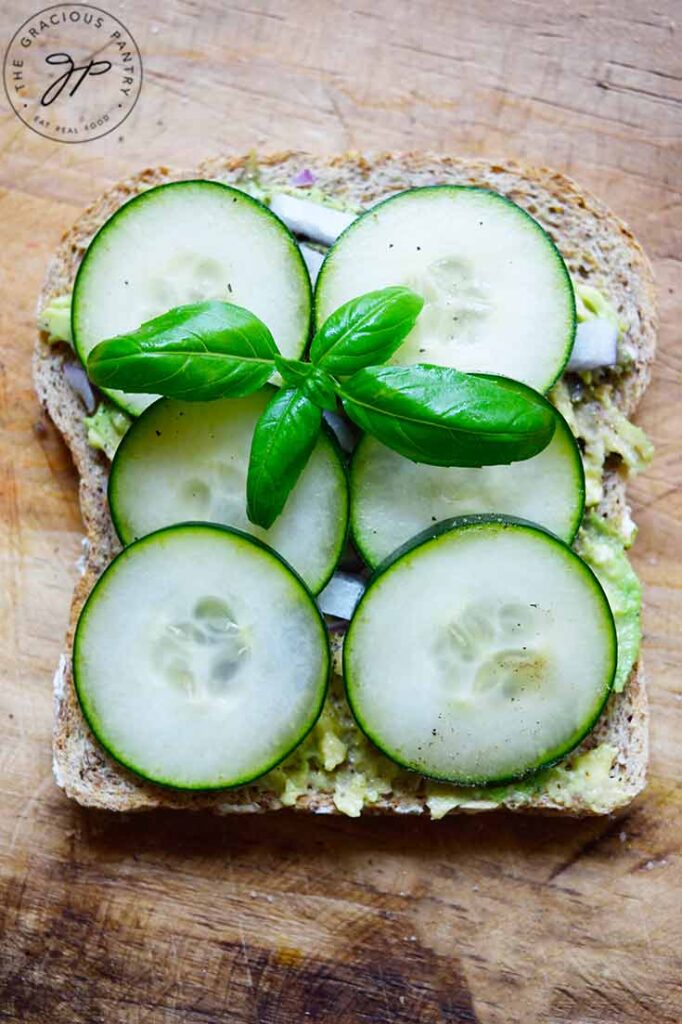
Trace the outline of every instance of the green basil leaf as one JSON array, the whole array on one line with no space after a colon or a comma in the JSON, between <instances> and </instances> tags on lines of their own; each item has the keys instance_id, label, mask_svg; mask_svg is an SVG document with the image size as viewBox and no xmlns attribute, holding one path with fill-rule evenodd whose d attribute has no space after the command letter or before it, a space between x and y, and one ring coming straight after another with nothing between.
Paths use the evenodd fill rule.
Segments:
<instances>
[{"instance_id":1,"label":"green basil leaf","mask_svg":"<svg viewBox=\"0 0 682 1024\"><path fill-rule=\"evenodd\" d=\"M419 364L407 367L378 367L361 370L342 385L339 391L345 411L353 421L388 447L413 461L440 466L477 466L504 464L527 459L541 452L552 438L556 423L554 410L547 400L527 386L505 378L462 373L447 367Z\"/></svg>"},{"instance_id":2,"label":"green basil leaf","mask_svg":"<svg viewBox=\"0 0 682 1024\"><path fill-rule=\"evenodd\" d=\"M382 364L391 357L412 329L423 306L423 298L404 287L389 287L362 295L342 305L326 320L315 336L311 345L310 358L312 363L333 374L343 376L352 374L364 367Z\"/></svg>"},{"instance_id":3,"label":"green basil leaf","mask_svg":"<svg viewBox=\"0 0 682 1024\"><path fill-rule=\"evenodd\" d=\"M251 522L267 529L272 525L283 509L289 494L297 481L313 450L321 428L321 410L299 389L282 389L269 403L257 423L252 441L247 479L247 515Z\"/></svg>"},{"instance_id":4,"label":"green basil leaf","mask_svg":"<svg viewBox=\"0 0 682 1024\"><path fill-rule=\"evenodd\" d=\"M203 401L227 397L242 397L260 389L272 375L278 350L267 326L253 314L242 307L218 301L211 301L177 307L141 325L137 330L99 343L88 356L87 369L91 380L98 386L132 392L150 393L191 401Z\"/></svg>"}]
</instances>

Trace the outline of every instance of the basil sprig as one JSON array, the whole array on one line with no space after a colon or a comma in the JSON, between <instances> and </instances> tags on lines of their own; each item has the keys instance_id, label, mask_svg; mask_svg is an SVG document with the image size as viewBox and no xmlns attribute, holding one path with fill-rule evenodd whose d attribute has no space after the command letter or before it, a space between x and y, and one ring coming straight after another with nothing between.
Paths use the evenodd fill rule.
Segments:
<instances>
[{"instance_id":1,"label":"basil sprig","mask_svg":"<svg viewBox=\"0 0 682 1024\"><path fill-rule=\"evenodd\" d=\"M543 450L552 438L556 422L554 411L547 401L527 386L507 379L463 373L449 367L417 364L408 367L387 366L362 369L342 385L339 392L345 412L362 429L410 460L431 465L476 467L506 463L528 459Z\"/></svg>"},{"instance_id":2,"label":"basil sprig","mask_svg":"<svg viewBox=\"0 0 682 1024\"><path fill-rule=\"evenodd\" d=\"M87 368L91 381L99 387L160 395L190 401L204 401L227 397L243 397L261 389L272 375L278 349L267 326L249 310L229 303L211 301L177 307L143 324L133 332L101 342L88 356Z\"/></svg>"},{"instance_id":3,"label":"basil sprig","mask_svg":"<svg viewBox=\"0 0 682 1024\"><path fill-rule=\"evenodd\" d=\"M267 326L245 308L217 301L178 307L146 323L133 332L99 343L87 358L90 380L103 387L197 401L245 396L261 388L277 371L284 383L258 421L253 437L247 481L247 511L251 522L268 529L281 512L315 446L322 424L322 409L335 410L339 398L348 417L387 446L414 461L441 466L475 466L504 464L532 457L548 445L557 419L550 404L532 389L511 380L479 374L465 374L447 367L424 365L400 367L378 365L389 359L412 329L424 302L407 288L395 287L371 292L345 303L324 322L311 342L310 362L282 357Z\"/></svg>"}]
</instances>

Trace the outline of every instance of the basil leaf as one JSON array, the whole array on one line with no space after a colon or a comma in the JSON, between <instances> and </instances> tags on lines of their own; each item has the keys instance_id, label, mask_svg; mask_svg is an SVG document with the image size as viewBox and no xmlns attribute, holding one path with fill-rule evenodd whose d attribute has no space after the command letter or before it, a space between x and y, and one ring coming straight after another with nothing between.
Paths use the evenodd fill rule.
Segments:
<instances>
[{"instance_id":1,"label":"basil leaf","mask_svg":"<svg viewBox=\"0 0 682 1024\"><path fill-rule=\"evenodd\" d=\"M133 392L157 394L190 401L200 401L248 395L261 388L273 373L277 348L268 327L247 309L227 303L211 301L177 307L141 325L137 330L99 343L88 356L87 368L90 378L97 386Z\"/></svg>"},{"instance_id":2,"label":"basil leaf","mask_svg":"<svg viewBox=\"0 0 682 1024\"><path fill-rule=\"evenodd\" d=\"M247 514L250 521L266 529L270 527L283 509L289 494L297 481L315 446L321 427L321 410L299 389L285 389L277 393L258 420L252 441L247 479Z\"/></svg>"},{"instance_id":3,"label":"basil leaf","mask_svg":"<svg viewBox=\"0 0 682 1024\"><path fill-rule=\"evenodd\" d=\"M545 448L553 436L556 420L553 408L541 395L524 385L505 378L465 374L447 367L419 364L407 367L378 367L361 370L342 385L339 391L345 411L353 421L388 447L413 461L434 465L475 467L502 464L528 459Z\"/></svg>"},{"instance_id":4,"label":"basil leaf","mask_svg":"<svg viewBox=\"0 0 682 1024\"><path fill-rule=\"evenodd\" d=\"M310 362L331 373L343 376L352 374L364 367L383 364L397 349L412 329L423 306L423 299L405 287L389 287L362 295L342 305L326 320L313 339L310 351Z\"/></svg>"}]
</instances>

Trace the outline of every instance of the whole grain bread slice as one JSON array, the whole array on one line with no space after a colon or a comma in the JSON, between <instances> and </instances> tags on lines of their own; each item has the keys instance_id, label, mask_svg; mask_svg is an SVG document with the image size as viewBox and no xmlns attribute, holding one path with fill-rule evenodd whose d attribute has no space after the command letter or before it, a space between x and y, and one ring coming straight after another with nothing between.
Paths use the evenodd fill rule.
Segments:
<instances>
[{"instance_id":1,"label":"whole grain bread slice","mask_svg":"<svg viewBox=\"0 0 682 1024\"><path fill-rule=\"evenodd\" d=\"M255 175L264 187L287 186L302 168L313 168L320 190L359 208L406 187L444 183L461 183L489 187L511 198L538 219L555 239L574 277L605 291L627 326L622 342L627 367L607 380L615 405L630 417L647 385L655 348L656 320L654 287L650 264L628 227L603 205L560 174L517 164L413 154L386 154L369 159L353 154L322 160L303 153L288 152L255 160L252 156L208 161L188 173L163 168L149 169L120 182L86 209L63 239L48 270L39 306L71 289L80 260L96 230L124 202L144 189L169 181L201 176L238 184ZM86 567L74 593L66 649L55 677L54 769L57 781L69 796L86 805L122 811L159 807L195 809L204 808L223 813L275 810L283 806L282 796L269 777L246 787L219 793L181 793L144 782L113 761L94 740L80 711L71 675L70 652L76 621L93 583L120 548L105 501L109 462L87 443L82 404L64 376L64 363L75 358L66 346L49 345L41 334L34 354L34 379L40 401L68 444L80 477L80 502L87 540ZM511 790L500 800L457 800L455 809L477 811L500 805L515 810L577 814L605 813L629 802L645 785L648 748L646 692L641 662L634 669L624 693L613 695L604 714L577 754L606 742L615 750L605 791L596 802L588 784L563 788L555 781L532 792ZM390 790L378 794L367 811L419 814L428 808L428 783L401 772L393 775ZM606 470L604 494L598 513L614 521L628 515L624 474L618 466ZM332 786L310 786L295 799L295 809L324 813L337 811ZM352 748L347 771L354 772ZM333 700L344 700L337 687Z\"/></svg>"}]
</instances>

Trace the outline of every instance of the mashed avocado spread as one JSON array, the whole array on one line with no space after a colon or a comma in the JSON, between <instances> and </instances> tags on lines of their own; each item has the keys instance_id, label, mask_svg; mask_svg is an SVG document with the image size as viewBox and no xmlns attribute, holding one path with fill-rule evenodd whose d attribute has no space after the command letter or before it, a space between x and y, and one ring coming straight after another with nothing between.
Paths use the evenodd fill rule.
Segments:
<instances>
[{"instance_id":1,"label":"mashed avocado spread","mask_svg":"<svg viewBox=\"0 0 682 1024\"><path fill-rule=\"evenodd\" d=\"M92 447L102 451L112 460L120 442L125 434L132 421L128 415L105 400L101 400L93 416L84 416L88 444Z\"/></svg>"},{"instance_id":2,"label":"mashed avocado spread","mask_svg":"<svg viewBox=\"0 0 682 1024\"><path fill-rule=\"evenodd\" d=\"M618 662L614 690L619 693L623 690L638 656L641 639L641 584L629 561L624 549L623 541L616 528L595 513L587 513L574 546L579 555L588 563L597 576L606 594L614 616L618 641Z\"/></svg>"},{"instance_id":3,"label":"mashed avocado spread","mask_svg":"<svg viewBox=\"0 0 682 1024\"><path fill-rule=\"evenodd\" d=\"M52 344L62 341L73 345L71 326L71 292L52 298L43 309L39 317L38 324L39 328L46 333L48 342Z\"/></svg>"},{"instance_id":4,"label":"mashed avocado spread","mask_svg":"<svg viewBox=\"0 0 682 1024\"><path fill-rule=\"evenodd\" d=\"M608 743L571 755L562 762L517 783L474 790L430 781L401 769L372 746L356 726L344 696L340 665L342 638L332 637L336 670L327 703L315 728L295 753L263 779L261 785L276 792L284 806L291 806L308 793L330 792L337 810L352 817L389 795L399 782L402 808L409 809L409 793L414 795L414 810L420 810L424 798L433 819L441 818L453 809L480 810L494 807L503 801L520 808L539 791L558 805L573 806L576 797L596 814L614 805L614 789L622 785L615 776L617 749ZM586 514L574 546L600 580L613 610L618 637L618 666L614 689L622 692L639 654L640 639L641 585L625 554L637 531L626 509L607 521L597 509L605 494L605 465L616 457L619 470L627 477L641 471L650 462L654 448L642 430L628 420L613 401L613 384L593 372L561 379L549 396L581 444L586 482ZM88 443L112 458L131 421L128 416L103 399L93 415L84 417ZM256 163L245 170L238 186L267 204L276 190L356 213L357 207L326 195L319 188L288 185L269 192L261 186ZM64 341L72 344L70 320L71 295L62 295L50 301L38 320L49 342ZM605 317L616 323L621 333L626 329L609 300L595 288L580 284L575 285L578 320Z\"/></svg>"},{"instance_id":5,"label":"mashed avocado spread","mask_svg":"<svg viewBox=\"0 0 682 1024\"><path fill-rule=\"evenodd\" d=\"M618 751L613 745L603 743L590 750L570 756L562 762L519 782L502 786L473 789L423 779L400 768L373 747L356 726L344 697L340 669L340 642L335 649L335 673L330 694L321 717L310 735L291 757L265 777L262 784L276 792L284 806L293 807L301 796L322 792L330 793L338 811L352 817L358 817L363 809L390 795L394 787L399 784L402 808L409 810L411 793L414 798L414 811L420 810L423 798L433 819L439 819L455 808L476 811L495 808L504 800L515 807L524 807L540 790L556 804L572 806L577 796L588 808L597 813L614 805L614 789L621 785L613 775Z\"/></svg>"},{"instance_id":6,"label":"mashed avocado spread","mask_svg":"<svg viewBox=\"0 0 682 1024\"><path fill-rule=\"evenodd\" d=\"M562 378L555 386L549 396L551 400L564 417L572 431L581 443L585 476L587 508L598 505L604 496L604 468L607 457L619 456L621 468L626 476L632 476L643 470L650 462L653 455L653 445L642 430L628 420L613 402L613 386L608 383L591 384L579 381L572 385ZM629 545L635 537L631 536L623 538Z\"/></svg>"},{"instance_id":7,"label":"mashed avocado spread","mask_svg":"<svg viewBox=\"0 0 682 1024\"><path fill-rule=\"evenodd\" d=\"M626 328L626 324L618 315L613 305L597 288L582 283L574 282L574 290L576 301L576 312L578 322L584 322L598 317L606 319L616 325L621 334Z\"/></svg>"}]
</instances>

